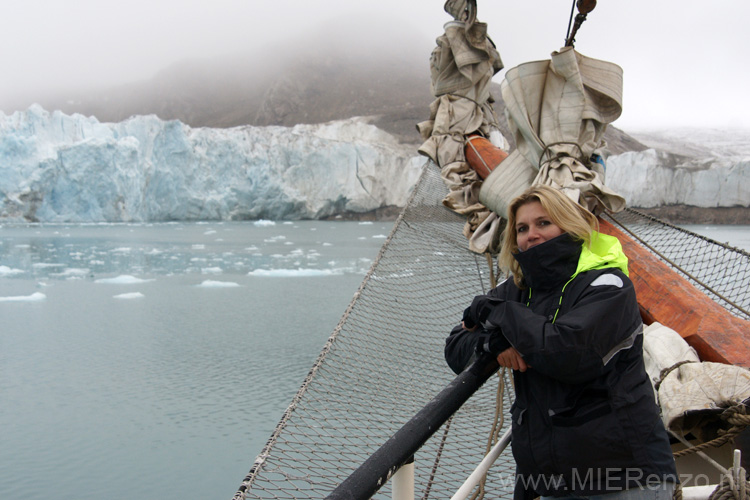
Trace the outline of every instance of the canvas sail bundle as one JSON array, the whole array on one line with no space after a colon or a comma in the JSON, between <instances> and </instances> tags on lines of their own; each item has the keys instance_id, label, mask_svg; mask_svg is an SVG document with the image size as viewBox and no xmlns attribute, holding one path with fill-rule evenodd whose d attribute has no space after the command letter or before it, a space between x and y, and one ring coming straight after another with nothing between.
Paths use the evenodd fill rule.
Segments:
<instances>
[{"instance_id":1,"label":"canvas sail bundle","mask_svg":"<svg viewBox=\"0 0 750 500\"><path fill-rule=\"evenodd\" d=\"M702 362L696 353L678 333L671 329L658 323L653 323L644 330L644 359L649 376L655 384L655 390L662 413L663 422L670 431L681 436L692 434L705 442L715 438L722 425L721 416L726 409L738 406L750 400L750 370L742 367L720 363Z\"/></svg>"},{"instance_id":2,"label":"canvas sail bundle","mask_svg":"<svg viewBox=\"0 0 750 500\"><path fill-rule=\"evenodd\" d=\"M617 213L625 207L625 199L604 185L604 165L591 158L604 157L605 142L603 138L607 125L617 119L622 111L622 69L615 64L582 56L571 47L566 47L551 55L550 60L525 63L509 70L501 86L508 122L516 142L516 148L485 181L479 193L480 202L504 217L508 202L532 184L549 185L564 192L571 198L597 215L606 210Z\"/></svg>"},{"instance_id":3,"label":"canvas sail bundle","mask_svg":"<svg viewBox=\"0 0 750 500\"><path fill-rule=\"evenodd\" d=\"M437 47L433 50L430 60L432 93L436 96L430 107L430 119L416 125L424 141L418 151L429 158L440 167L442 179L450 191L443 201L444 205L467 218L463 233L469 239L472 250L482 253L493 244L489 241L482 241L475 244L471 237L480 227L491 226L493 231L479 231L479 234L499 234L499 218L480 203L478 196L481 180L466 161L464 150L466 138L469 134L478 134L492 139L495 145L507 150L507 143L500 133L493 107L490 86L492 76L503 68L501 58L492 41L487 35L487 24L476 21L476 10L469 8L469 19L462 18L469 4L465 1L449 1L445 4L445 10L457 19L446 24L444 34L437 39Z\"/></svg>"}]
</instances>

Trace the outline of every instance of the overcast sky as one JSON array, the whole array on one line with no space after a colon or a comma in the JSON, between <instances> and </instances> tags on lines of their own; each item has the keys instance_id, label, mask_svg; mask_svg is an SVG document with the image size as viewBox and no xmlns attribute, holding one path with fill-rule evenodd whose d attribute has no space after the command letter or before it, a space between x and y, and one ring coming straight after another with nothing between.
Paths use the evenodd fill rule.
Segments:
<instances>
[{"instance_id":1,"label":"overcast sky","mask_svg":"<svg viewBox=\"0 0 750 500\"><path fill-rule=\"evenodd\" d=\"M424 37L430 48L450 16L443 11L444 0L123 0L2 0L0 19L0 92L12 95L20 89L39 93L58 87L124 83L147 79L171 63L188 58L216 56L291 38L328 22L370 24L385 37L393 29L389 18L411 24L418 35ZM624 68L624 114L614 125L627 131L674 126L750 128L750 94L747 90L750 71L744 50L750 46L750 0L600 0L576 38L576 49L585 55L617 63ZM572 0L478 0L479 19L487 23L507 69L527 61L544 59L563 45ZM505 74L504 70L494 78L499 82Z\"/></svg>"}]
</instances>

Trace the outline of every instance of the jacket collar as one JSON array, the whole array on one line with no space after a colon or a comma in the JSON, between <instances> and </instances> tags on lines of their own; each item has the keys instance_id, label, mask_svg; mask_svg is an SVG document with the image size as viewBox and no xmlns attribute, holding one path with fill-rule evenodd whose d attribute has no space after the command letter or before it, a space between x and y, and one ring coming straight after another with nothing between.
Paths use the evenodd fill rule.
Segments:
<instances>
[{"instance_id":1,"label":"jacket collar","mask_svg":"<svg viewBox=\"0 0 750 500\"><path fill-rule=\"evenodd\" d=\"M618 238L596 232L592 233L591 244L587 245L566 233L525 251L513 254L520 266L524 276L524 281L527 286L542 289L549 289L567 281L580 273L594 269L611 268L618 268L628 277L628 262Z\"/></svg>"},{"instance_id":2,"label":"jacket collar","mask_svg":"<svg viewBox=\"0 0 750 500\"><path fill-rule=\"evenodd\" d=\"M551 289L568 280L576 273L583 245L581 241L577 240L568 233L563 234L531 248L525 251L512 254L520 266L523 273L525 283L528 287L542 289Z\"/></svg>"}]
</instances>

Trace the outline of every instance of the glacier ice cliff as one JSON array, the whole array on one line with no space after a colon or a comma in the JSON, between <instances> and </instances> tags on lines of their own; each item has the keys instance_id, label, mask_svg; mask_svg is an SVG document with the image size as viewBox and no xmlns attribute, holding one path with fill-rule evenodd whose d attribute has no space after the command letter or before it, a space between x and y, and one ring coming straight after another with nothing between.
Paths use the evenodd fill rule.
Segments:
<instances>
[{"instance_id":1,"label":"glacier ice cliff","mask_svg":"<svg viewBox=\"0 0 750 500\"><path fill-rule=\"evenodd\" d=\"M365 213L386 206L404 206L425 162L413 146L400 144L393 136L360 118L313 125L255 127L244 126L227 129L192 128L178 121L164 121L154 116L136 116L119 123L100 123L96 118L46 111L36 104L25 111L6 115L0 112L0 220L54 222L113 222L181 220L316 219L348 212ZM750 206L750 154L743 155L688 158L651 149L612 156L608 159L606 184L626 198L629 206L647 208L669 205L689 205L699 207Z\"/></svg>"},{"instance_id":2,"label":"glacier ice cliff","mask_svg":"<svg viewBox=\"0 0 750 500\"><path fill-rule=\"evenodd\" d=\"M359 118L322 124L287 127L239 127L228 129L192 128L178 121L164 121L152 115L133 117L120 123L101 123L95 118L46 111L36 104L25 111L0 116L0 219L11 221L88 222L166 221L171 220L316 219L346 212L368 212L385 206L404 206L425 160L415 154L413 147L401 145L392 136Z\"/></svg>"},{"instance_id":3,"label":"glacier ice cliff","mask_svg":"<svg viewBox=\"0 0 750 500\"><path fill-rule=\"evenodd\" d=\"M750 155L729 157L712 156L699 158L679 156L671 153L650 149L640 152L629 152L607 158L606 184L625 198L630 207L650 208L671 205L686 205L705 208L724 207L750 207Z\"/></svg>"}]
</instances>

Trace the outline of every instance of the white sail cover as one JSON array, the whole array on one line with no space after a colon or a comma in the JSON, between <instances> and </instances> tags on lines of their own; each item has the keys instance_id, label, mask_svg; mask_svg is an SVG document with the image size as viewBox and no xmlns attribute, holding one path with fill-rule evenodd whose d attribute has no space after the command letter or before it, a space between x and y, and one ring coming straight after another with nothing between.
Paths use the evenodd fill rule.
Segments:
<instances>
[{"instance_id":1,"label":"white sail cover","mask_svg":"<svg viewBox=\"0 0 750 500\"><path fill-rule=\"evenodd\" d=\"M615 64L583 56L571 47L565 47L551 55L551 59L522 64L508 71L501 86L508 122L516 142L516 148L485 181L480 192L480 201L505 217L507 204L530 184L545 184L564 191L567 195L596 214L606 210L617 212L625 208L625 199L604 185L604 165L591 160L592 155L604 156L605 143L603 136L607 125L619 117L622 111L622 69Z\"/></svg>"},{"instance_id":2,"label":"white sail cover","mask_svg":"<svg viewBox=\"0 0 750 500\"><path fill-rule=\"evenodd\" d=\"M700 361L694 349L675 331L658 323L654 323L644 329L644 357L647 371L652 381L659 382L657 396L662 412L662 418L666 427L677 434L685 435L691 432L698 436L702 434L701 427L706 426L709 421L715 420L724 409L742 403L750 398L750 371L742 367L718 363ZM661 371L673 368L664 375ZM681 362L685 362L675 368Z\"/></svg>"}]
</instances>

